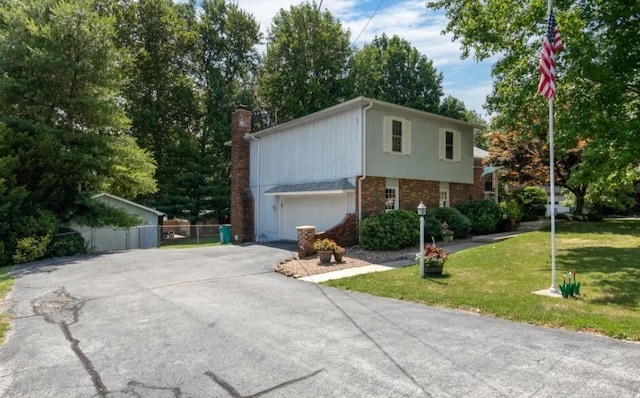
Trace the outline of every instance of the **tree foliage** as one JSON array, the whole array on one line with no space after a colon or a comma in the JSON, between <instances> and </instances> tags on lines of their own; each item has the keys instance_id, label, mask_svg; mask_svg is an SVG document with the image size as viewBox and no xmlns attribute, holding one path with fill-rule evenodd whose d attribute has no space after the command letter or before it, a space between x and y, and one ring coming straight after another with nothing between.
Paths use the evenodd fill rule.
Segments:
<instances>
[{"instance_id":1,"label":"tree foliage","mask_svg":"<svg viewBox=\"0 0 640 398\"><path fill-rule=\"evenodd\" d=\"M624 169L640 160L640 73L640 42L636 37L640 27L640 3L623 0L606 1L598 0L560 1L555 2L555 15L565 48L556 54L557 94L554 106L555 114L556 148L559 153L575 149L576 142L584 140L587 145L581 148L584 161L581 174L571 177L576 185L587 184L595 173L611 174L618 169ZM464 57L473 55L477 60L496 55L500 56L491 71L495 78L493 92L487 103L488 111L495 113L494 128L534 137L546 126L547 101L535 94L540 75L537 69L543 34L546 29L547 3L529 0L519 3L516 10L510 1L450 0L437 0L428 4L432 9L445 9L449 22L445 30L461 42Z\"/></svg>"},{"instance_id":2,"label":"tree foliage","mask_svg":"<svg viewBox=\"0 0 640 398\"><path fill-rule=\"evenodd\" d=\"M122 5L119 15L119 35L122 44L133 55L128 72L130 79L125 92L128 113L132 120L132 132L144 149L152 153L157 165L158 193L144 197L145 202L160 209L169 215L196 220L202 210L217 210L228 209L228 196L230 151L223 145L230 135L230 116L238 99L247 91L246 82L257 61L255 46L259 40L258 26L254 19L234 5L221 0L206 0L200 3L201 11L197 12L194 3L176 4L170 0L143 0Z\"/></svg>"},{"instance_id":3,"label":"tree foliage","mask_svg":"<svg viewBox=\"0 0 640 398\"><path fill-rule=\"evenodd\" d=\"M505 167L504 180L515 184L550 185L549 176L549 147L544 130L538 130L536 135L523 136L514 131L508 133L494 132L490 133L491 143L487 163ZM585 195L591 178L582 178L584 164L583 151L587 144L583 139L575 143L571 148L562 152L557 152L554 170L557 184L573 193L576 198L576 205L575 212L579 214L583 212Z\"/></svg>"},{"instance_id":4,"label":"tree foliage","mask_svg":"<svg viewBox=\"0 0 640 398\"><path fill-rule=\"evenodd\" d=\"M125 56L114 44L114 18L98 14L92 0L8 1L0 2L0 182L0 238L2 249L0 262L17 262L30 261L46 254L56 229L70 222L92 204L91 196L103 186L113 170L124 165L138 164L143 167L139 175L121 183L123 189L131 188L143 179L147 181L146 185L136 187L137 191L154 190L151 159L137 156L135 142L130 142L133 155L126 157L114 150L112 145L127 126L128 120L121 106L120 90L123 85L122 66Z\"/></svg>"},{"instance_id":5,"label":"tree foliage","mask_svg":"<svg viewBox=\"0 0 640 398\"><path fill-rule=\"evenodd\" d=\"M407 41L395 35L390 38L384 34L364 46L354 55L351 67L351 76L356 94L361 95L428 112L439 113L440 109L440 99L443 95L442 82L442 73L438 73L432 62Z\"/></svg>"},{"instance_id":6,"label":"tree foliage","mask_svg":"<svg viewBox=\"0 0 640 398\"><path fill-rule=\"evenodd\" d=\"M349 31L344 29L329 11L320 11L318 5L307 1L296 6L291 6L289 10L281 9L273 19L267 38L267 50L259 73L258 92L265 110L274 123L280 123L318 111L341 102L351 97L346 71L346 67L352 52L349 43Z\"/></svg>"}]
</instances>

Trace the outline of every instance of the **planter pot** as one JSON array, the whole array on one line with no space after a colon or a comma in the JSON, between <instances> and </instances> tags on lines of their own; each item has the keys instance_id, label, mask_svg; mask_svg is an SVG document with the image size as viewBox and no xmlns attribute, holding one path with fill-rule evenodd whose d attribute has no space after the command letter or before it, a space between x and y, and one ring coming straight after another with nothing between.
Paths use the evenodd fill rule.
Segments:
<instances>
[{"instance_id":1,"label":"planter pot","mask_svg":"<svg viewBox=\"0 0 640 398\"><path fill-rule=\"evenodd\" d=\"M448 243L452 241L453 241L454 236L452 235L442 235L443 241L444 243Z\"/></svg>"},{"instance_id":2,"label":"planter pot","mask_svg":"<svg viewBox=\"0 0 640 398\"><path fill-rule=\"evenodd\" d=\"M333 254L333 251L318 251L319 261L320 259L320 264L330 264L331 262L331 258Z\"/></svg>"},{"instance_id":3,"label":"planter pot","mask_svg":"<svg viewBox=\"0 0 640 398\"><path fill-rule=\"evenodd\" d=\"M343 258L344 253L335 253L334 251L333 255L336 262L337 263L341 263Z\"/></svg>"},{"instance_id":4,"label":"planter pot","mask_svg":"<svg viewBox=\"0 0 640 398\"><path fill-rule=\"evenodd\" d=\"M443 271L443 266L425 266L425 275L429 275L433 276L438 275L442 275Z\"/></svg>"}]
</instances>

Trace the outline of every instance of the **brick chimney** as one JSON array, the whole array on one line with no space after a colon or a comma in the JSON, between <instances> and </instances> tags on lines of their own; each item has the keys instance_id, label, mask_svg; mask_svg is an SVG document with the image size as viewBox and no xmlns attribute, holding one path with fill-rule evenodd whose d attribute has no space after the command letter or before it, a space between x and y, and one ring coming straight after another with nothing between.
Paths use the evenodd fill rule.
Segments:
<instances>
[{"instance_id":1,"label":"brick chimney","mask_svg":"<svg viewBox=\"0 0 640 398\"><path fill-rule=\"evenodd\" d=\"M250 242L254 240L254 199L250 187L250 145L249 141L244 139L244 135L251 132L251 123L252 113L242 106L240 106L232 113L232 124L231 133L232 137L231 154L231 201L230 214L232 230L232 234L231 238L233 243L239 243Z\"/></svg>"}]
</instances>

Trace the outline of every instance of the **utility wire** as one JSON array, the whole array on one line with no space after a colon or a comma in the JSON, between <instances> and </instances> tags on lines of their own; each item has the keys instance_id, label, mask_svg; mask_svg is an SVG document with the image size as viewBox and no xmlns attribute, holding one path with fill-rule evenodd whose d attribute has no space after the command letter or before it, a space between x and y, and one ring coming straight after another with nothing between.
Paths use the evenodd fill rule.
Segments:
<instances>
[{"instance_id":1,"label":"utility wire","mask_svg":"<svg viewBox=\"0 0 640 398\"><path fill-rule=\"evenodd\" d=\"M378 5L374 12L365 25L351 45L352 46L357 42L359 38L366 29L368 25L375 16L378 11L383 3L384 1L385 0L381 0Z\"/></svg>"}]
</instances>

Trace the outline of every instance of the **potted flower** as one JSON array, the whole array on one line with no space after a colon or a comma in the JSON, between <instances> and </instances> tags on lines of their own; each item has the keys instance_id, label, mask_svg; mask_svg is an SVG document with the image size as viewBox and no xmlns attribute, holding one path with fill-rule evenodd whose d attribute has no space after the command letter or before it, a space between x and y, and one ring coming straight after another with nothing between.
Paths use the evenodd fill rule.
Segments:
<instances>
[{"instance_id":1,"label":"potted flower","mask_svg":"<svg viewBox=\"0 0 640 398\"><path fill-rule=\"evenodd\" d=\"M435 245L429 244L425 245L424 252L424 256L425 274L432 274L442 275L443 267L446 261L448 256L442 248L439 248ZM419 262L420 258L420 253L417 253L416 258L416 262Z\"/></svg>"},{"instance_id":2,"label":"potted flower","mask_svg":"<svg viewBox=\"0 0 640 398\"><path fill-rule=\"evenodd\" d=\"M317 251L321 264L329 264L331 261L331 257L333 253L334 248L336 247L336 243L332 240L328 238L324 238L322 239L317 239L314 243L314 249Z\"/></svg>"},{"instance_id":3,"label":"potted flower","mask_svg":"<svg viewBox=\"0 0 640 398\"><path fill-rule=\"evenodd\" d=\"M453 230L449 227L447 223L443 221L441 224L442 236L444 244L445 243L451 242L453 240L454 234Z\"/></svg>"},{"instance_id":4,"label":"potted flower","mask_svg":"<svg viewBox=\"0 0 640 398\"><path fill-rule=\"evenodd\" d=\"M341 246L337 245L336 245L333 250L333 255L337 264L342 262L343 255L345 254L346 250L346 249Z\"/></svg>"}]
</instances>

